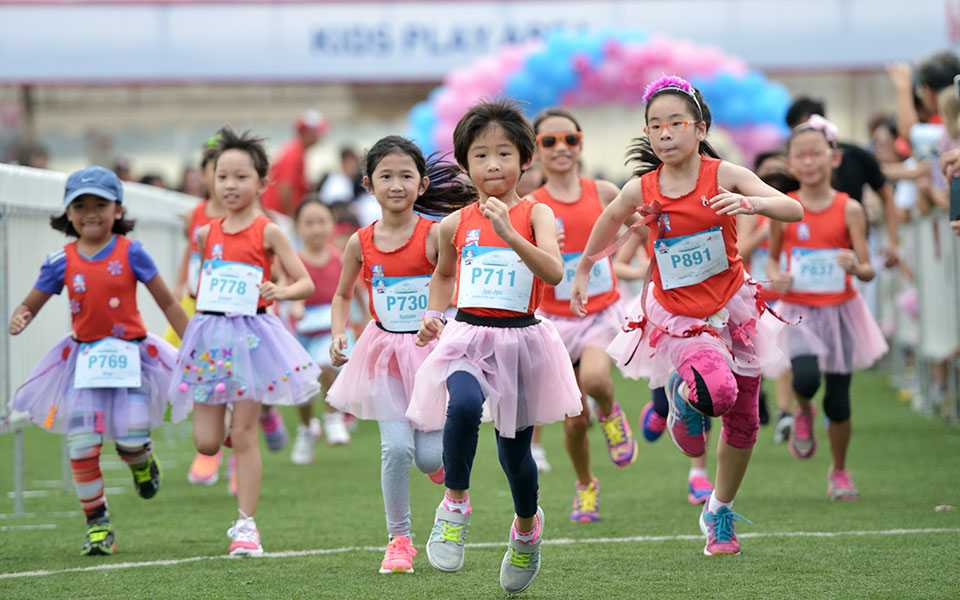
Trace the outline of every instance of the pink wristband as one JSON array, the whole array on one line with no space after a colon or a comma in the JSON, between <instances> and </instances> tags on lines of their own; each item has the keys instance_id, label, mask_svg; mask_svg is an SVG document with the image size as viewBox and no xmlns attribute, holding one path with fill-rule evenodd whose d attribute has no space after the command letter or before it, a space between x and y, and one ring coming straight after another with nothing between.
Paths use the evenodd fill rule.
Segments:
<instances>
[{"instance_id":1,"label":"pink wristband","mask_svg":"<svg viewBox=\"0 0 960 600\"><path fill-rule=\"evenodd\" d=\"M424 318L431 317L439 319L444 325L448 322L445 315L443 312L434 310L427 310L424 314Z\"/></svg>"}]
</instances>

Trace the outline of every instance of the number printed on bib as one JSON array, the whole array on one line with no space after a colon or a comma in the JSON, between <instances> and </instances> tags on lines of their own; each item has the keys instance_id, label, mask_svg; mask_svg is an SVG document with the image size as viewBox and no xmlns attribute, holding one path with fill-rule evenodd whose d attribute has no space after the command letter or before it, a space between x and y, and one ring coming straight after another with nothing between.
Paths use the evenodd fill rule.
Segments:
<instances>
[{"instance_id":1,"label":"number printed on bib","mask_svg":"<svg viewBox=\"0 0 960 600\"><path fill-rule=\"evenodd\" d=\"M321 332L329 332L332 328L332 304L317 304L319 305L305 306L305 314L300 320L296 322L296 332L304 334L311 334Z\"/></svg>"},{"instance_id":2,"label":"number printed on bib","mask_svg":"<svg viewBox=\"0 0 960 600\"><path fill-rule=\"evenodd\" d=\"M606 258L593 264L588 285L587 296L591 298L613 290L613 276L610 259ZM560 300L569 300L571 296L573 283L577 265L583 253L566 253L562 255L564 267L564 276L560 283L554 288L555 297Z\"/></svg>"},{"instance_id":3,"label":"number printed on bib","mask_svg":"<svg viewBox=\"0 0 960 600\"><path fill-rule=\"evenodd\" d=\"M190 294L196 296L198 290L202 260L201 254L198 252L194 252L190 254L188 262L188 289Z\"/></svg>"},{"instance_id":4,"label":"number printed on bib","mask_svg":"<svg viewBox=\"0 0 960 600\"><path fill-rule=\"evenodd\" d=\"M721 227L718 226L702 232L685 236L672 238L662 238L655 241L654 249L662 285L662 289L666 290L694 285L704 281L710 277L726 270L729 266Z\"/></svg>"},{"instance_id":5,"label":"number printed on bib","mask_svg":"<svg viewBox=\"0 0 960 600\"><path fill-rule=\"evenodd\" d=\"M139 388L141 384L141 365L139 343L111 337L107 337L96 342L80 344L74 376L74 388Z\"/></svg>"},{"instance_id":6,"label":"number printed on bib","mask_svg":"<svg viewBox=\"0 0 960 600\"><path fill-rule=\"evenodd\" d=\"M846 271L837 264L838 249L819 249L793 248L791 252L790 265L790 272L793 277L793 290L800 292L823 293L834 293L843 292L846 288Z\"/></svg>"},{"instance_id":7,"label":"number printed on bib","mask_svg":"<svg viewBox=\"0 0 960 600\"><path fill-rule=\"evenodd\" d=\"M381 325L390 332L416 332L427 308L429 292L430 275L411 277L372 277L372 284L373 304Z\"/></svg>"},{"instance_id":8,"label":"number printed on bib","mask_svg":"<svg viewBox=\"0 0 960 600\"><path fill-rule=\"evenodd\" d=\"M247 316L256 315L260 296L258 285L262 282L263 273L262 268L244 263L213 259L203 262L202 274L196 307L197 311L221 312L227 314L241 314Z\"/></svg>"},{"instance_id":9,"label":"number printed on bib","mask_svg":"<svg viewBox=\"0 0 960 600\"><path fill-rule=\"evenodd\" d=\"M532 273L512 249L496 247L468 246L462 250L459 289L457 304L458 308L492 308L524 313L528 312L534 277Z\"/></svg>"}]
</instances>

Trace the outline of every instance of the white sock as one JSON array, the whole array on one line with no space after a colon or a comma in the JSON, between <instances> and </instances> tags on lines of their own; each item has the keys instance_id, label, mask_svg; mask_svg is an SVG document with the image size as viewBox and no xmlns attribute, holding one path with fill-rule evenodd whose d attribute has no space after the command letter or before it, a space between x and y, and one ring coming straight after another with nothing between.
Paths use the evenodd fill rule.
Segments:
<instances>
[{"instance_id":1,"label":"white sock","mask_svg":"<svg viewBox=\"0 0 960 600\"><path fill-rule=\"evenodd\" d=\"M721 507L726 507L732 511L733 500L728 503L722 502L716 499L715 494L716 493L712 493L708 501L707 510L708 512L715 513Z\"/></svg>"},{"instance_id":2,"label":"white sock","mask_svg":"<svg viewBox=\"0 0 960 600\"><path fill-rule=\"evenodd\" d=\"M688 475L688 479L691 479L696 476L707 477L707 470L704 468L691 468Z\"/></svg>"}]
</instances>

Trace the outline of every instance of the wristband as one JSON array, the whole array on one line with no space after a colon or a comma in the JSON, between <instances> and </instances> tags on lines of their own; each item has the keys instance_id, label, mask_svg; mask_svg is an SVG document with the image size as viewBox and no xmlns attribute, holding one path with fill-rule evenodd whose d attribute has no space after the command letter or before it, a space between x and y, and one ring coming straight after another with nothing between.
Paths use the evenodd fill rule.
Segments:
<instances>
[{"instance_id":1,"label":"wristband","mask_svg":"<svg viewBox=\"0 0 960 600\"><path fill-rule=\"evenodd\" d=\"M447 325L447 319L444 313L440 311L432 310L427 310L424 314L424 318L433 317L439 319L443 325Z\"/></svg>"}]
</instances>

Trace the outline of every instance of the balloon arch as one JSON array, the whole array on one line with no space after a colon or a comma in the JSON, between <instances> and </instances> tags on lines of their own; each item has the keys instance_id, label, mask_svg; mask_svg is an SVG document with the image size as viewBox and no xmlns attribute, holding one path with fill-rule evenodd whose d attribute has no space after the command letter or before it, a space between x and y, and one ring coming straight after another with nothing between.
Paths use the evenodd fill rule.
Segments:
<instances>
[{"instance_id":1,"label":"balloon arch","mask_svg":"<svg viewBox=\"0 0 960 600\"><path fill-rule=\"evenodd\" d=\"M770 149L783 141L787 132L784 117L791 97L782 85L767 80L762 73L748 68L742 59L724 54L717 48L638 32L582 32L554 31L541 40L520 45L504 45L496 53L479 58L471 65L451 71L441 86L433 90L427 100L414 106L408 116L409 134L427 152L452 150L452 135L455 125L469 107L480 99L504 95L526 102L525 108L531 117L543 109L552 106L576 107L618 103L629 106L639 106L645 85L664 74L677 74L687 79L701 91L713 114L713 126L725 130L750 162L757 153ZM636 123L638 134L642 124Z\"/></svg>"}]
</instances>

